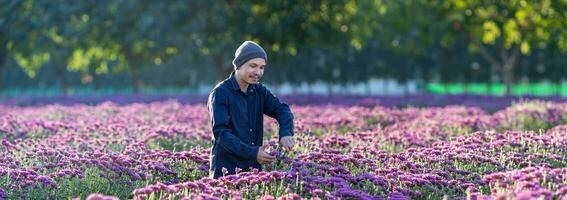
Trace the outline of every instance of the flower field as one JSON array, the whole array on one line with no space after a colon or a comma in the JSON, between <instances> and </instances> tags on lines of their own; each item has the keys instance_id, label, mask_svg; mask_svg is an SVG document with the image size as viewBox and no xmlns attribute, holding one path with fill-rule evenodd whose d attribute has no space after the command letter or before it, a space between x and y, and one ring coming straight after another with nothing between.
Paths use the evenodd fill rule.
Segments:
<instances>
[{"instance_id":1,"label":"flower field","mask_svg":"<svg viewBox=\"0 0 567 200\"><path fill-rule=\"evenodd\" d=\"M0 199L117 199L379 199L567 199L567 102L535 101L517 102L505 108L490 112L475 106L417 107L402 108L361 105L291 105L295 118L296 149L281 156L280 161L264 167L263 171L242 172L215 180L208 178L209 151L212 145L209 116L206 106L201 104L183 104L173 100L156 102L118 104L107 102L94 105L75 104L71 105L0 106ZM277 155L277 121L265 120L264 145L268 145L271 152Z\"/></svg>"}]
</instances>

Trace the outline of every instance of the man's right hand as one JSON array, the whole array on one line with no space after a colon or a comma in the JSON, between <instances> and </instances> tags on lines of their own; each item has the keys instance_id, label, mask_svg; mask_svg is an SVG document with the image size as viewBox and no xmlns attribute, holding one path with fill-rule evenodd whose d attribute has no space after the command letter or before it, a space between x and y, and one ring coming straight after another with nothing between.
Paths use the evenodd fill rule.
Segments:
<instances>
[{"instance_id":1,"label":"man's right hand","mask_svg":"<svg viewBox=\"0 0 567 200\"><path fill-rule=\"evenodd\" d=\"M261 146L257 154L257 161L261 164L268 164L274 162L275 158L275 156L273 156L269 155L266 151L265 152L266 146Z\"/></svg>"}]
</instances>

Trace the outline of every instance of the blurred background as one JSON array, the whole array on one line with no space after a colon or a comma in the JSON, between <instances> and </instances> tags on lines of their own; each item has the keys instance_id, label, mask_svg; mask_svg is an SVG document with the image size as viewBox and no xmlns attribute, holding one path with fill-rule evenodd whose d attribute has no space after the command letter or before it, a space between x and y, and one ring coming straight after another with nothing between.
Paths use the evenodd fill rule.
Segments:
<instances>
[{"instance_id":1,"label":"blurred background","mask_svg":"<svg viewBox=\"0 0 567 200\"><path fill-rule=\"evenodd\" d=\"M278 94L315 94L400 95L430 93L439 94L520 95L567 96L567 0L509 0L505 1L473 0L401 0L397 1L377 0L284 0L280 1L184 0L91 0L75 1L53 0L0 0L0 94L1 98L23 96L156 94L161 95L184 94L207 94L217 82L226 78L233 68L231 63L236 48L245 40L257 41L268 52L268 65L262 81Z\"/></svg>"}]
</instances>

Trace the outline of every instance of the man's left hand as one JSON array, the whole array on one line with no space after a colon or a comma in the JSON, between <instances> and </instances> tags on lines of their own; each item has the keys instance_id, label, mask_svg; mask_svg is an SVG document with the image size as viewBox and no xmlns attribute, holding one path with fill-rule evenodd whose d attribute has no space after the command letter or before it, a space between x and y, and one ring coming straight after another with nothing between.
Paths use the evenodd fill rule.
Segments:
<instances>
[{"instance_id":1,"label":"man's left hand","mask_svg":"<svg viewBox=\"0 0 567 200\"><path fill-rule=\"evenodd\" d=\"M285 136L280 139L280 143L285 149L290 150L294 147L295 143L294 138L293 136Z\"/></svg>"}]
</instances>

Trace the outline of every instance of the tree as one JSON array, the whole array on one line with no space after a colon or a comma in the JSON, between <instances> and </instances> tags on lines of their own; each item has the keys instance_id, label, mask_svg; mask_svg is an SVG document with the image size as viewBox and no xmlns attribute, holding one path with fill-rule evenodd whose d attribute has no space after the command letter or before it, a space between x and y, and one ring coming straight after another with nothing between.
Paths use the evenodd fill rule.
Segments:
<instances>
[{"instance_id":1,"label":"tree","mask_svg":"<svg viewBox=\"0 0 567 200\"><path fill-rule=\"evenodd\" d=\"M199 50L195 52L195 57L211 57L219 73L218 80L224 79L233 68L231 62L235 48L244 40L253 40L260 43L268 51L269 65L277 63L278 67L284 67L291 62L292 58L302 53L307 53L310 49L302 48L308 46L317 48L332 49L337 52L341 50L344 41L349 41L348 33L351 20L356 13L356 1L337 2L333 1L271 1L260 3L253 1L246 1L240 2L226 1L216 4L211 4L207 1L191 1L191 17L189 21L191 31L191 39L196 43ZM206 13L216 13L210 16Z\"/></svg>"},{"instance_id":2,"label":"tree","mask_svg":"<svg viewBox=\"0 0 567 200\"><path fill-rule=\"evenodd\" d=\"M20 45L26 42L26 35L29 31L30 27L25 24L23 15L24 15L26 9L23 1L8 1L0 7L0 16L2 16L0 19L0 77L4 76L3 75L4 69L6 65L6 61L13 55L13 50L15 45ZM2 88L1 81L0 83L0 89Z\"/></svg>"},{"instance_id":3,"label":"tree","mask_svg":"<svg viewBox=\"0 0 567 200\"><path fill-rule=\"evenodd\" d=\"M511 86L514 81L514 71L521 57L530 54L533 48L544 49L558 38L567 38L564 28L567 24L565 8L567 7L567 3L563 1L553 1L549 0L537 1L526 1L522 0L502 1L483 0L479 1L467 0L459 0L455 1L425 1L419 3L439 14L436 18L447 32L446 37L453 38L454 33L462 33L467 37L466 41L453 41L457 42L466 42L470 52L477 53L495 69L499 71L506 88L506 96L511 94ZM564 40L562 46L567 46Z\"/></svg>"},{"instance_id":4,"label":"tree","mask_svg":"<svg viewBox=\"0 0 567 200\"><path fill-rule=\"evenodd\" d=\"M182 29L176 25L184 20L180 16L188 11L185 3L180 1L171 2L153 1L97 1L101 9L99 13L92 13L98 23L93 25L95 28L93 38L97 41L96 45L103 49L103 51L112 54L117 54L115 58L117 64L116 68L117 72L126 71L130 74L133 93L138 94L143 84L141 77L141 71L148 67L159 65L178 52L178 46L184 44L183 32L179 33L177 29Z\"/></svg>"},{"instance_id":5,"label":"tree","mask_svg":"<svg viewBox=\"0 0 567 200\"><path fill-rule=\"evenodd\" d=\"M7 14L9 16L16 15L10 23L10 32L8 45L16 61L24 71L30 78L34 78L41 67L48 66L50 70L53 70L56 77L65 94L68 94L69 86L66 75L68 71L67 64L73 50L79 46L85 38L82 37L85 32L88 18L84 13L92 6L88 2L84 2L73 4L65 4L61 1L37 1L29 0L27 1L11 1L10 5L11 9Z\"/></svg>"}]
</instances>

